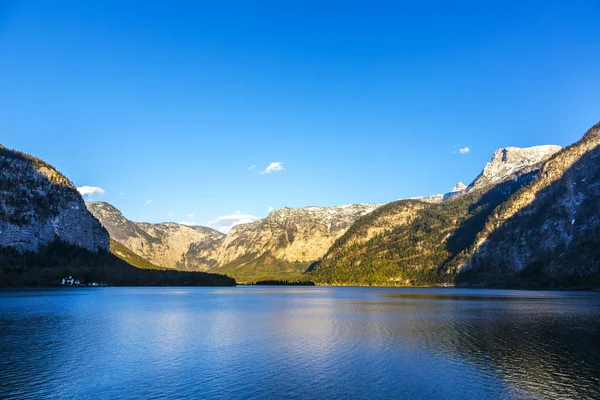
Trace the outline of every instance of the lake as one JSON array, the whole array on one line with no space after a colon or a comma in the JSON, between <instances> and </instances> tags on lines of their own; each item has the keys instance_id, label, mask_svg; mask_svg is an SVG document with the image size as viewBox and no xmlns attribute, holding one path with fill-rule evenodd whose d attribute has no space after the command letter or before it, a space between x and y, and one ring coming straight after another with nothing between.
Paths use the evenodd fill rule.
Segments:
<instances>
[{"instance_id":1,"label":"lake","mask_svg":"<svg viewBox=\"0 0 600 400\"><path fill-rule=\"evenodd\" d=\"M42 398L157 399L195 398L292 399L395 399L600 398L600 296L599 292L360 288L344 287L239 287L227 288L114 288L0 289L0 399Z\"/></svg>"}]
</instances>

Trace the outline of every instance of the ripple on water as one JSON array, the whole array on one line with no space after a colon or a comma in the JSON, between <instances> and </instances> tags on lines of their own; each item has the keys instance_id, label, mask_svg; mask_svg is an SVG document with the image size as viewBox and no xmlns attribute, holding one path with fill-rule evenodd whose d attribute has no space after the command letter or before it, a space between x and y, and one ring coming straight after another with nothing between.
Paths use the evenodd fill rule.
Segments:
<instances>
[{"instance_id":1,"label":"ripple on water","mask_svg":"<svg viewBox=\"0 0 600 400\"><path fill-rule=\"evenodd\" d=\"M222 289L206 288L132 288L1 290L0 300L0 398L125 398L129 399L212 398L472 398L599 398L600 338L600 297L598 293L464 290L337 288L251 288Z\"/></svg>"}]
</instances>

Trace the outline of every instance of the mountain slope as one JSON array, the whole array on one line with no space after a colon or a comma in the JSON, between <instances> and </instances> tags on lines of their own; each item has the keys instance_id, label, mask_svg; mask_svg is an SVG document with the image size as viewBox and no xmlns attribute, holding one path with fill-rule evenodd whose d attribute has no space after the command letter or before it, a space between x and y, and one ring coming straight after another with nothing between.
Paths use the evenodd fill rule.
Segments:
<instances>
[{"instance_id":1,"label":"mountain slope","mask_svg":"<svg viewBox=\"0 0 600 400\"><path fill-rule=\"evenodd\" d=\"M543 164L538 177L532 183L515 194L492 214L478 237L475 245L470 254L470 260L464 264L463 277L473 282L504 282L511 279L517 283L547 285L576 285L595 279L600 283L599 269L600 262L600 123L590 129L581 140L559 152Z\"/></svg>"},{"instance_id":2,"label":"mountain slope","mask_svg":"<svg viewBox=\"0 0 600 400\"><path fill-rule=\"evenodd\" d=\"M218 251L218 267L213 271L221 271L239 278L251 279L268 276L283 276L287 274L296 274L305 270L310 263L322 257L334 242L339 237L359 218L376 209L378 205L355 204L331 207L282 208L274 211L265 219L233 227L222 243Z\"/></svg>"},{"instance_id":3,"label":"mountain slope","mask_svg":"<svg viewBox=\"0 0 600 400\"><path fill-rule=\"evenodd\" d=\"M95 252L109 249L109 236L96 219L87 211L82 198L70 181L50 165L35 157L0 146L0 246L13 247L19 251L34 251L43 246L58 240Z\"/></svg>"},{"instance_id":4,"label":"mountain slope","mask_svg":"<svg viewBox=\"0 0 600 400\"><path fill-rule=\"evenodd\" d=\"M468 250L474 243L477 234L484 228L486 220L493 210L505 201L515 192L533 180L542 160L549 156L554 148L549 146L547 151L526 149L510 150L502 149L496 152L486 168L492 165L498 175L488 174L492 169L488 168L468 187L459 184L450 194L445 194L443 202L433 203L417 199L397 201L386 205L360 219L334 244L321 261L312 266L306 278L319 282L345 284L410 284L427 285L443 283L454 280L455 266L462 253ZM516 157L502 157L503 153L515 154Z\"/></svg>"},{"instance_id":5,"label":"mountain slope","mask_svg":"<svg viewBox=\"0 0 600 400\"><path fill-rule=\"evenodd\" d=\"M224 234L207 227L182 225L168 222L159 224L137 223L126 219L119 210L107 203L101 202L89 202L85 204L89 211L97 218L108 231L112 239L124 246L132 252L145 259L150 263L161 267L194 271L205 271L216 265L216 255L213 250L224 239ZM192 256L187 256L192 244L194 250Z\"/></svg>"}]
</instances>

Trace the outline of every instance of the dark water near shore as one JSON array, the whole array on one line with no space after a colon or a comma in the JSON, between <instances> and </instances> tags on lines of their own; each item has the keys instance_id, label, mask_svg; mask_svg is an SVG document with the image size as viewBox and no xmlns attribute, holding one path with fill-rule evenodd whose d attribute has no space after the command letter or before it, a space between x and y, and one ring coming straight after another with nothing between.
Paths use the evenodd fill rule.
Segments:
<instances>
[{"instance_id":1,"label":"dark water near shore","mask_svg":"<svg viewBox=\"0 0 600 400\"><path fill-rule=\"evenodd\" d=\"M0 398L122 398L126 399L227 398L351 399L358 398L449 398L472 399L523 398L600 398L600 293L485 290L270 287L241 287L233 288L104 288L0 290Z\"/></svg>"}]
</instances>

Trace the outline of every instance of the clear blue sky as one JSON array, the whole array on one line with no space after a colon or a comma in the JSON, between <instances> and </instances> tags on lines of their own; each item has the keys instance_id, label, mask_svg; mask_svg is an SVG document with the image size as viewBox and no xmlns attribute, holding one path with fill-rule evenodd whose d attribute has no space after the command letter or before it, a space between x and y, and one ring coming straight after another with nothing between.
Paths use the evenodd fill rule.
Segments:
<instances>
[{"instance_id":1,"label":"clear blue sky","mask_svg":"<svg viewBox=\"0 0 600 400\"><path fill-rule=\"evenodd\" d=\"M388 202L400 198L446 192L458 181L471 182L498 147L549 144L569 145L600 119L600 3L596 1L495 1L452 2L256 1L166 2L84 1L0 1L0 144L31 153L51 163L78 185L101 187L105 192L92 198L112 203L133 220L164 221L192 220L200 224L237 212L264 217L269 207ZM260 175L271 162L281 162L284 170ZM471 151L462 155L456 150L466 147Z\"/></svg>"}]
</instances>

